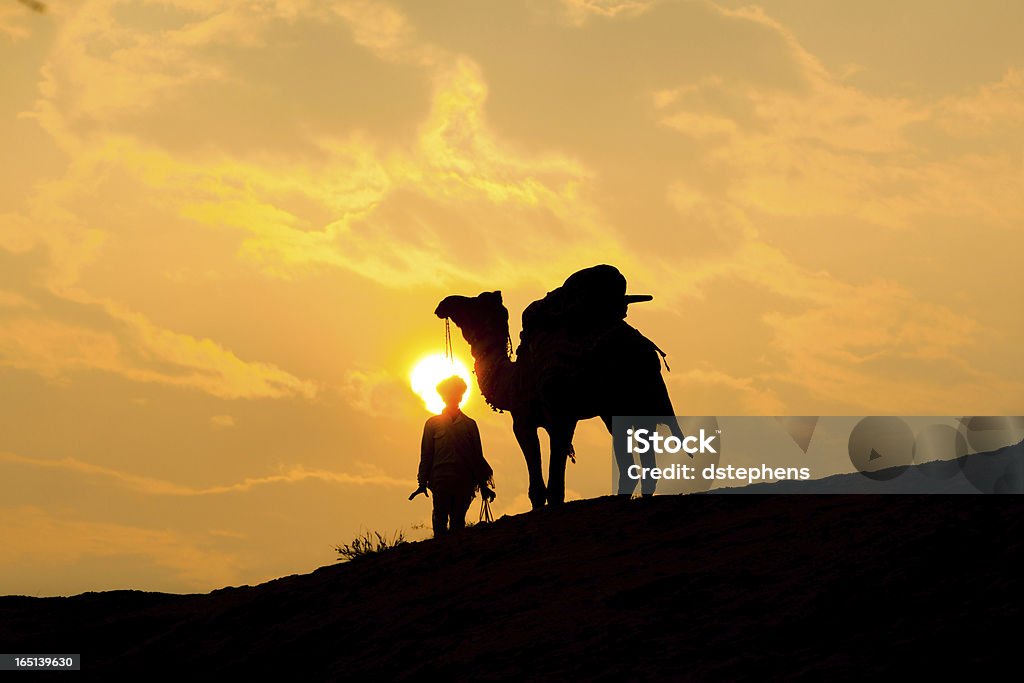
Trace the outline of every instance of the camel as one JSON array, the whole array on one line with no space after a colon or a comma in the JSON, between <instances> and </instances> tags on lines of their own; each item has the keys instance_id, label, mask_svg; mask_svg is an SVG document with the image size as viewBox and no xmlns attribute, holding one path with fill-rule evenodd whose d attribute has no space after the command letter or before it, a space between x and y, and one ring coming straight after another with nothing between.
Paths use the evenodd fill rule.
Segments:
<instances>
[{"instance_id":1,"label":"camel","mask_svg":"<svg viewBox=\"0 0 1024 683\"><path fill-rule=\"evenodd\" d=\"M580 271L565 282L566 289L577 275L607 276L621 279L621 295L609 294L598 286L585 291L584 305L558 312L563 318L579 312L571 329L549 330L538 322L545 304L558 290L526 308L522 340L513 361L508 322L509 316L500 291L484 292L475 297L452 295L439 302L434 314L457 324L470 347L479 390L494 410L511 413L513 432L523 453L529 473L529 496L533 509L564 503L566 460L575 456L572 440L578 421L600 417L612 437L619 474L618 493L634 494L637 482L625 476L626 468L634 462L632 454L626 453L624 428L613 431L613 416L662 416L660 420L644 422L645 427L657 429L657 423L666 424L676 437L684 437L674 417L675 413L660 369L665 353L624 320L627 306L651 296L624 296L625 280L614 267L604 265ZM550 443L548 481L544 483L538 429L546 430ZM605 320L592 303L599 296L613 301ZM657 481L643 478L641 488L643 495L653 495ZM641 455L641 466L654 467L654 454ZM629 426L640 427L641 419L633 417Z\"/></svg>"}]
</instances>

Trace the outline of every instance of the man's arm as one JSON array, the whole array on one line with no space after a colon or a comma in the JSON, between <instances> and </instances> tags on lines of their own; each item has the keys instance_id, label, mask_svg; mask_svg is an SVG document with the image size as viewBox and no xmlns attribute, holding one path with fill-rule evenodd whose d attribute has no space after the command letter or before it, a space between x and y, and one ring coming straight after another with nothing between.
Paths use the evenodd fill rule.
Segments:
<instances>
[{"instance_id":1,"label":"man's arm","mask_svg":"<svg viewBox=\"0 0 1024 683\"><path fill-rule=\"evenodd\" d=\"M423 436L421 443L421 449L420 462L417 475L418 487L409 497L410 502L418 495L422 493L429 498L429 494L427 488L433 463L434 453L434 444L433 431L429 420L424 426Z\"/></svg>"},{"instance_id":2,"label":"man's arm","mask_svg":"<svg viewBox=\"0 0 1024 683\"><path fill-rule=\"evenodd\" d=\"M429 483L430 474L432 469L434 456L434 437L431 420L428 420L424 426L421 444L421 452L417 480L420 488L425 488Z\"/></svg>"},{"instance_id":3,"label":"man's arm","mask_svg":"<svg viewBox=\"0 0 1024 683\"><path fill-rule=\"evenodd\" d=\"M472 424L470 443L472 447L471 461L477 482L483 489L494 474L492 468L483 456L482 443L478 427L474 421Z\"/></svg>"}]
</instances>

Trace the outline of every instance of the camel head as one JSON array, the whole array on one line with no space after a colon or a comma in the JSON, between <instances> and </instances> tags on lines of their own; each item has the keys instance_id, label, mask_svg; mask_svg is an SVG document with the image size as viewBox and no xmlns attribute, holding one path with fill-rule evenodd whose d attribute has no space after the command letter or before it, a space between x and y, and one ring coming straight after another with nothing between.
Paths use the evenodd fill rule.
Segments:
<instances>
[{"instance_id":1,"label":"camel head","mask_svg":"<svg viewBox=\"0 0 1024 683\"><path fill-rule=\"evenodd\" d=\"M486 337L497 336L504 342L508 333L508 312L503 304L501 291L483 292L475 297L469 297L457 295L448 296L440 302L435 310L435 315L440 318L449 318L461 329L466 341L472 345Z\"/></svg>"}]
</instances>

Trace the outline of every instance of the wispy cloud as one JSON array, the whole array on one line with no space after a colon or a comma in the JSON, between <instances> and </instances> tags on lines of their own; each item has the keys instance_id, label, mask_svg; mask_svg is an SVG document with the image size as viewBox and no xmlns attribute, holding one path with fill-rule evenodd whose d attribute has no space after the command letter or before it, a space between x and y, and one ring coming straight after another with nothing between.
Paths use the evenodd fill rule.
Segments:
<instances>
[{"instance_id":1,"label":"wispy cloud","mask_svg":"<svg viewBox=\"0 0 1024 683\"><path fill-rule=\"evenodd\" d=\"M309 481L319 481L333 484L367 486L406 487L409 482L380 474L357 475L320 469L309 469L300 465L283 467L278 473L257 477L246 477L241 481L229 484L205 487L194 487L129 473L93 464L74 458L49 459L35 458L8 452L0 452L0 460L7 463L39 468L53 469L102 478L134 491L146 494L165 496L202 496L246 492L262 486L281 484L294 484Z\"/></svg>"},{"instance_id":2,"label":"wispy cloud","mask_svg":"<svg viewBox=\"0 0 1024 683\"><path fill-rule=\"evenodd\" d=\"M133 589L168 590L208 590L212 587L237 584L244 574L244 564L233 554L215 548L209 539L174 531L63 516L37 506L9 506L2 509L5 520L5 551L0 561L5 593L52 595L55 576L67 593L91 590ZM150 566L149 575L143 578L126 579L124 567L127 557ZM107 568L100 579L91 575L97 566Z\"/></svg>"},{"instance_id":3,"label":"wispy cloud","mask_svg":"<svg viewBox=\"0 0 1024 683\"><path fill-rule=\"evenodd\" d=\"M72 342L71 363L95 364L138 380L188 385L220 397L314 395L316 385L272 364L241 358L217 341L158 327L141 310L87 293L78 278L132 229L107 212L84 208L86 196L120 204L129 193L176 230L204 229L226 257L274 278L294 279L329 270L345 270L384 287L520 287L543 292L575 268L613 258L640 288L657 287L659 305L679 308L723 281L744 282L775 294L760 318L776 334L774 362L780 372L811 346L868 383L876 371L845 351L848 336L898 314L919 338L889 337L891 357L935 353L932 340L941 338L944 357L965 364L981 321L932 298L928 289L897 275L857 280L823 262L810 266L797 231L859 231L864 242L885 242L885 231L903 231L939 241L933 217L1004 231L1024 220L1014 189L1019 183L1020 153L997 144L1024 122L1021 72L1010 67L999 81L938 99L867 92L827 68L784 24L758 8L729 9L712 3L556 2L502 14L517 40L529 40L531 58L508 61L506 48L469 31L485 10L470 3L448 2L458 21L438 24L412 3L278 3L266 12L231 3L170 2L158 23L141 27L120 1L110 0L62 17L57 46L45 66L35 116L72 160L65 176L39 184L28 214L7 214L0 223L0 245L23 254L41 246L51 255L50 282L63 285L61 295L102 305L125 333L70 329L60 320L37 326L42 337ZM297 26L312 36L329 27L346 57L332 66L340 83L357 69L380 69L381 88L393 81L421 85L424 103L400 136L381 136L369 122L396 108L394 101L340 100L331 106L360 114L362 124L324 124L314 100L278 70L252 67L253 50L299 60L283 47ZM254 129L248 138L270 154L222 143L233 132L223 109L209 104L212 86L225 105L243 103L270 111L286 91L296 103L284 127ZM195 147L185 137L161 138L174 124L160 117L170 99L192 105L194 136L224 132ZM13 363L57 375L62 362L53 352L40 356L16 345ZM129 350L183 370L173 375L126 359Z\"/></svg>"},{"instance_id":4,"label":"wispy cloud","mask_svg":"<svg viewBox=\"0 0 1024 683\"><path fill-rule=\"evenodd\" d=\"M0 5L0 39L15 40L22 40L28 38L32 32L32 21L36 18L30 10L34 10L37 14L46 8L42 4L31 0L18 0L18 2L7 2Z\"/></svg>"},{"instance_id":5,"label":"wispy cloud","mask_svg":"<svg viewBox=\"0 0 1024 683\"><path fill-rule=\"evenodd\" d=\"M702 414L714 415L734 413L754 415L771 415L782 412L785 406L783 401L769 383L753 377L736 377L706 366L673 372L666 377L670 392L679 404L675 409L678 414L691 414L698 408Z\"/></svg>"},{"instance_id":6,"label":"wispy cloud","mask_svg":"<svg viewBox=\"0 0 1024 683\"><path fill-rule=\"evenodd\" d=\"M0 365L31 371L52 379L68 379L74 372L84 370L101 370L117 374L137 382L154 383L199 390L221 398L276 398L295 395L313 397L317 387L269 364L243 361L211 339L201 339L157 327L142 316L111 304L102 319L108 324L104 328L71 324L38 315L24 316L15 311L10 317L0 317Z\"/></svg>"}]
</instances>

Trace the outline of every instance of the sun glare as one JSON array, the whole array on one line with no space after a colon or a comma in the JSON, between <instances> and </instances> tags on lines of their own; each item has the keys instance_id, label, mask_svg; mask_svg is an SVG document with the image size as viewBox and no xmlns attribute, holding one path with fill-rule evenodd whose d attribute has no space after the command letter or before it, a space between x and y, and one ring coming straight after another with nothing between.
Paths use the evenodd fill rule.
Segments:
<instances>
[{"instance_id":1,"label":"sun glare","mask_svg":"<svg viewBox=\"0 0 1024 683\"><path fill-rule=\"evenodd\" d=\"M464 405L472 393L475 383L471 374L465 365L457 358L450 360L441 353L437 353L421 359L411 371L410 380L413 391L423 399L426 408L431 412L436 414L441 412L444 407L443 401L436 391L436 385L442 380L455 375L460 376L466 383L468 388L460 405Z\"/></svg>"}]
</instances>

